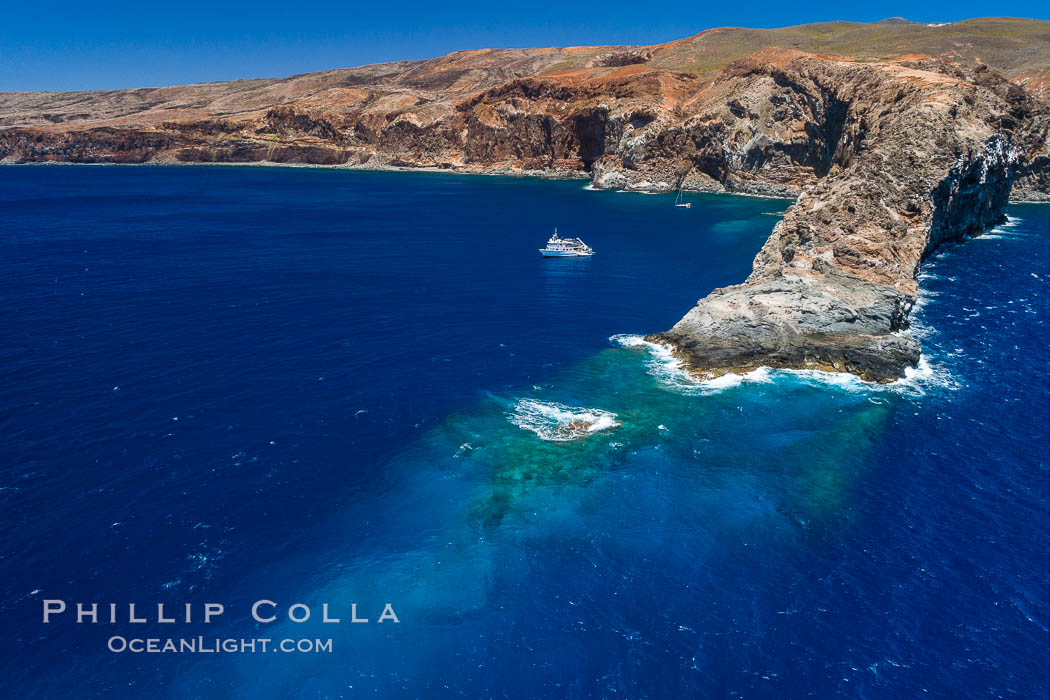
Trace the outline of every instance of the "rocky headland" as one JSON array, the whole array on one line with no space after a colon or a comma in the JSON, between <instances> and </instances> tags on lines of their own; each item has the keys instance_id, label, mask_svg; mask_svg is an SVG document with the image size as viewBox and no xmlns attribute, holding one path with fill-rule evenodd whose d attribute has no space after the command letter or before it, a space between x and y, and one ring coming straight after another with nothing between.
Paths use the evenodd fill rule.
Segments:
<instances>
[{"instance_id":1,"label":"rocky headland","mask_svg":"<svg viewBox=\"0 0 1050 700\"><path fill-rule=\"evenodd\" d=\"M685 189L785 196L797 199L758 254L746 282L710 292L672 328L649 339L669 344L690 369L706 376L767 366L848 371L874 381L892 381L917 362L921 348L907 332L920 262L943 242L978 234L999 222L1009 199L1050 201L1050 21L984 19L936 27L904 22L867 25L835 23L771 30L719 29L659 46L462 51L435 59L343 69L286 78L133 90L68 93L0 93L0 163L295 163L360 168L419 168L589 177L598 188L657 190Z\"/></svg>"},{"instance_id":2,"label":"rocky headland","mask_svg":"<svg viewBox=\"0 0 1050 700\"><path fill-rule=\"evenodd\" d=\"M827 174L806 186L754 260L752 273L743 284L714 290L669 330L648 339L671 344L687 366L710 375L765 366L848 371L879 383L899 378L920 359L919 342L905 332L918 289L916 278L921 261L945 241L976 235L1000 222L1016 179L1026 177L1045 149L1048 121L1046 108L1030 95L984 67L969 70L936 58L859 65L800 55L779 55L772 83L823 98L824 131L836 135L827 150ZM726 69L730 75L768 74L773 61L767 56ZM1026 182L1035 192L1045 192L1044 183Z\"/></svg>"}]
</instances>

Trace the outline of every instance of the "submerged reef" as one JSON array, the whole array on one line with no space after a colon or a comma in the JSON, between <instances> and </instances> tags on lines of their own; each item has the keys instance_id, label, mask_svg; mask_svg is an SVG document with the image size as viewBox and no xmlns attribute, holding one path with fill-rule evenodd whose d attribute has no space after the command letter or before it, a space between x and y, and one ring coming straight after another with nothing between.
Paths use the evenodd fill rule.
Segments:
<instances>
[{"instance_id":1,"label":"submerged reef","mask_svg":"<svg viewBox=\"0 0 1050 700\"><path fill-rule=\"evenodd\" d=\"M842 471L868 449L889 412L893 395L923 390L922 378L885 388L851 378L846 382L828 380L832 375L812 372L784 373L766 370L699 381L662 347L635 336L613 336L613 347L570 366L555 385L535 388L525 395L488 396L470 410L450 415L428 438L435 453L450 454L445 470L475 472L479 488L473 492L467 518L485 532L504 525L507 519L533 519L541 501L561 502L554 492L593 484L621 471L629 479L628 464L666 464L670 470L696 464L720 465L704 477L734 485L740 474L765 474L768 480L790 482L778 507L808 521L838 510L857 475ZM738 439L757 420L770 427L769 433L749 440L749 451L740 451ZM796 410L785 414L782 403L785 391L792 395ZM835 391L814 391L814 385L825 386L832 381ZM814 443L822 445L814 459Z\"/></svg>"}]
</instances>

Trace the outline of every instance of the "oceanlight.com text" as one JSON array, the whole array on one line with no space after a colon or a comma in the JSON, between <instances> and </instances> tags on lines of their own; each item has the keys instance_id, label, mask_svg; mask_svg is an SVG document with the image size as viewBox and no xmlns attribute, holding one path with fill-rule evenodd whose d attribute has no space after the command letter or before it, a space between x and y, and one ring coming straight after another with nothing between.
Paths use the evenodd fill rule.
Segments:
<instances>
[{"instance_id":1,"label":"oceanlight.com text","mask_svg":"<svg viewBox=\"0 0 1050 700\"><path fill-rule=\"evenodd\" d=\"M107 647L110 652L117 653L275 653L332 653L333 648L332 639L307 638L275 640L271 638L206 638L202 636L183 638L128 638L117 635L107 639Z\"/></svg>"}]
</instances>

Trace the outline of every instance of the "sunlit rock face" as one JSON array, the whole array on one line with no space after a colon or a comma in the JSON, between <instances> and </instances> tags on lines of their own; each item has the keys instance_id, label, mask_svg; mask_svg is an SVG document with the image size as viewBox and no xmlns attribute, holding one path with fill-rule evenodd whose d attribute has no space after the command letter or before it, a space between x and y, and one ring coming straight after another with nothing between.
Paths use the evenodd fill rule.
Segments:
<instances>
[{"instance_id":1,"label":"sunlit rock face","mask_svg":"<svg viewBox=\"0 0 1050 700\"><path fill-rule=\"evenodd\" d=\"M807 46L808 34L802 30L716 30L660 46L461 51L440 58L329 71L284 79L89 93L11 93L0 95L0 160L7 162L223 163L276 162L365 168L426 167L461 171L591 178L596 188L657 191L685 188L798 198L755 259L753 273L743 284L711 292L673 328L651 338L671 346L685 365L698 373L716 375L763 366L832 369L883 382L898 378L920 357L919 343L906 334L919 265L940 243L981 232L998 221L1011 194L1031 201L1050 197L1050 157L1045 82L1012 52L998 52L978 36L964 49L922 24L894 29L891 45L879 24L862 40L833 24L821 50L842 44L836 56L781 49L777 45ZM974 31L1008 31L1050 66L1050 44L1039 24L1024 20L976 20Z\"/></svg>"},{"instance_id":2,"label":"sunlit rock face","mask_svg":"<svg viewBox=\"0 0 1050 700\"><path fill-rule=\"evenodd\" d=\"M713 291L669 331L650 338L672 345L685 363L700 373L742 372L759 366L808 367L851 372L881 383L899 378L919 359L919 343L905 333L917 292L916 276L920 262L945 241L980 233L1001 220L1014 180L1030 153L1041 148L1047 118L1040 104L988 70L965 71L955 65L931 59L861 66L797 55L774 67L778 83L809 87L806 94L821 95L826 103L824 133L838 135L825 176L807 186L756 257L751 275L744 284Z\"/></svg>"}]
</instances>

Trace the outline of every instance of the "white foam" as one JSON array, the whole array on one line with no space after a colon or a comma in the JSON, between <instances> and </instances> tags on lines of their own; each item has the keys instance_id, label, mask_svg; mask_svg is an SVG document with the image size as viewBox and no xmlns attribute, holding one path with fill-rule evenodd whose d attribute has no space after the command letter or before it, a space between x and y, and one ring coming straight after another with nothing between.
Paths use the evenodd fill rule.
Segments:
<instances>
[{"instance_id":1,"label":"white foam","mask_svg":"<svg viewBox=\"0 0 1050 700\"><path fill-rule=\"evenodd\" d=\"M905 367L903 378L884 384L866 381L855 375L844 372L833 372L811 369L769 369L771 376L793 377L804 382L818 384L849 392L856 392L868 394L891 393L913 396L924 396L930 389L941 388L954 391L961 387L952 377L945 367L937 363L932 363L924 353L915 367Z\"/></svg>"},{"instance_id":2,"label":"white foam","mask_svg":"<svg viewBox=\"0 0 1050 700\"><path fill-rule=\"evenodd\" d=\"M516 404L513 411L508 414L509 420L518 427L533 432L543 440L556 441L568 441L578 439L619 426L616 414L596 408L573 407L554 402L546 402L533 399L521 399Z\"/></svg>"},{"instance_id":3,"label":"white foam","mask_svg":"<svg viewBox=\"0 0 1050 700\"><path fill-rule=\"evenodd\" d=\"M954 391L960 389L959 385L942 365L931 363L925 353L921 356L916 367L905 368L905 377L885 384L866 381L851 373L808 369L782 369L763 366L744 374L728 373L712 379L699 379L685 370L668 346L650 342L637 335L621 334L610 337L610 341L627 348L643 347L649 351L649 358L646 362L649 373L659 379L665 386L685 393L703 395L716 393L748 383L766 384L788 378L850 392L889 392L907 395L924 395L928 389L937 387Z\"/></svg>"},{"instance_id":4,"label":"white foam","mask_svg":"<svg viewBox=\"0 0 1050 700\"><path fill-rule=\"evenodd\" d=\"M718 390L740 385L744 380L744 376L733 373L727 373L709 380L703 380L708 387Z\"/></svg>"},{"instance_id":5,"label":"white foam","mask_svg":"<svg viewBox=\"0 0 1050 700\"><path fill-rule=\"evenodd\" d=\"M1015 230L1024 221L1019 217L1010 215L1006 215L1006 221L990 230L982 235L976 236L976 240L986 239L987 240L996 240L1017 238L1023 235Z\"/></svg>"},{"instance_id":6,"label":"white foam","mask_svg":"<svg viewBox=\"0 0 1050 700\"><path fill-rule=\"evenodd\" d=\"M754 370L746 375L748 380L757 383L772 383L773 379L770 373L770 368L766 367L759 367L758 369Z\"/></svg>"},{"instance_id":7,"label":"white foam","mask_svg":"<svg viewBox=\"0 0 1050 700\"><path fill-rule=\"evenodd\" d=\"M654 345L638 335L628 334L616 334L609 338L610 341L622 347L641 347L647 345Z\"/></svg>"},{"instance_id":8,"label":"white foam","mask_svg":"<svg viewBox=\"0 0 1050 700\"><path fill-rule=\"evenodd\" d=\"M686 393L703 395L720 392L747 382L767 383L771 381L769 369L762 367L745 374L728 373L712 379L701 379L688 372L674 355L670 346L660 343L653 343L640 336L631 334L619 334L610 337L610 341L624 348L645 348L648 352L646 363L648 372L669 387Z\"/></svg>"},{"instance_id":9,"label":"white foam","mask_svg":"<svg viewBox=\"0 0 1050 700\"><path fill-rule=\"evenodd\" d=\"M670 347L664 344L649 342L639 335L627 334L619 334L609 337L610 342L625 348L640 348L648 350L646 364L649 374L666 382L677 384L684 382L691 385L698 384L697 380L690 375L683 368L680 361L674 356Z\"/></svg>"}]
</instances>

